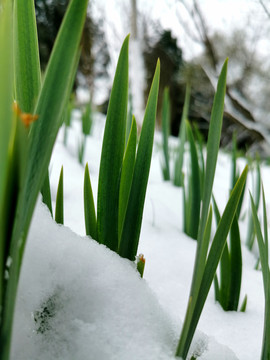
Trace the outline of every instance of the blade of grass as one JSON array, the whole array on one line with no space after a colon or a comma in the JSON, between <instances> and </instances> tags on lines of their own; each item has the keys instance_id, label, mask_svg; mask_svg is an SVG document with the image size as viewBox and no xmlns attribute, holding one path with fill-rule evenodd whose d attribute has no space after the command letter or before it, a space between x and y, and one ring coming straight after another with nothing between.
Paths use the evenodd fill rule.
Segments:
<instances>
[{"instance_id":1,"label":"blade of grass","mask_svg":"<svg viewBox=\"0 0 270 360\"><path fill-rule=\"evenodd\" d=\"M237 182L231 194L218 226L210 249L200 282L196 284L199 288L194 291L195 296L190 296L187 312L176 354L178 356L186 359L191 342L193 337L204 305L220 259L233 219L235 215L247 175L248 168L246 167Z\"/></svg>"},{"instance_id":2,"label":"blade of grass","mask_svg":"<svg viewBox=\"0 0 270 360\"><path fill-rule=\"evenodd\" d=\"M49 172L47 169L47 174L46 174L44 182L41 190L42 198L43 203L46 204L52 216L53 216L52 209L51 194L50 187Z\"/></svg>"},{"instance_id":3,"label":"blade of grass","mask_svg":"<svg viewBox=\"0 0 270 360\"><path fill-rule=\"evenodd\" d=\"M221 71L214 100L211 116L207 146L207 155L205 175L201 218L199 228L196 255L193 274L188 307L181 335L176 354L178 356L182 356L185 360L197 325L200 315L198 311L194 319L194 312L198 297L203 276L206 266L202 255L204 252L204 243L203 238L205 230L205 225L207 220L209 207L213 184L216 165L219 147L221 133L226 86L227 64L227 60L226 60ZM202 306L200 310L201 312L204 302L199 302ZM214 277L214 272L213 274L212 281Z\"/></svg>"},{"instance_id":4,"label":"blade of grass","mask_svg":"<svg viewBox=\"0 0 270 360\"><path fill-rule=\"evenodd\" d=\"M49 163L52 150L58 130L62 122L62 115L69 98L79 58L79 43L86 13L87 1L72 0L70 3L58 34L46 72L44 80L37 103L35 113L39 115L38 119L33 125L30 133L29 144L30 149L24 191L22 195L19 219L22 222L17 226L26 233L29 226L38 193L43 183ZM21 236L15 231L14 238ZM69 46L65 46L68 42Z\"/></svg>"},{"instance_id":5,"label":"blade of grass","mask_svg":"<svg viewBox=\"0 0 270 360\"><path fill-rule=\"evenodd\" d=\"M189 107L190 97L191 88L189 83L187 83L185 96L184 105L179 132L178 139L179 137L179 148L178 152L176 156L174 174L174 185L177 186L181 186L181 188L184 184L182 171L184 156L184 150L186 133L185 126L185 121L187 120Z\"/></svg>"},{"instance_id":6,"label":"blade of grass","mask_svg":"<svg viewBox=\"0 0 270 360\"><path fill-rule=\"evenodd\" d=\"M78 148L78 160L81 165L83 164L85 150L86 144L86 135L83 135L83 138L79 141Z\"/></svg>"},{"instance_id":7,"label":"blade of grass","mask_svg":"<svg viewBox=\"0 0 270 360\"><path fill-rule=\"evenodd\" d=\"M234 130L232 140L232 167L231 184L231 188L232 190L234 186L239 176L238 177L237 170L237 144L236 137L236 133Z\"/></svg>"},{"instance_id":8,"label":"blade of grass","mask_svg":"<svg viewBox=\"0 0 270 360\"><path fill-rule=\"evenodd\" d=\"M82 115L82 130L83 134L87 136L88 135L90 134L92 126L92 111L91 100L86 106L84 111Z\"/></svg>"},{"instance_id":9,"label":"blade of grass","mask_svg":"<svg viewBox=\"0 0 270 360\"><path fill-rule=\"evenodd\" d=\"M214 286L215 296L215 300L218 302L220 302L220 288L219 281L217 275L218 274L215 274L214 279Z\"/></svg>"},{"instance_id":10,"label":"blade of grass","mask_svg":"<svg viewBox=\"0 0 270 360\"><path fill-rule=\"evenodd\" d=\"M145 112L135 163L134 172L126 214L119 249L119 255L134 261L137 251L141 227L145 197L150 168L153 144L156 115L157 102L159 85L160 69L160 64L158 60L148 99Z\"/></svg>"},{"instance_id":11,"label":"blade of grass","mask_svg":"<svg viewBox=\"0 0 270 360\"><path fill-rule=\"evenodd\" d=\"M20 1L14 1L14 82L14 91L16 103L19 110L18 111L25 114L33 114L40 89L41 83L41 78L39 56L37 32L35 14L35 7L33 1L22 2ZM32 125L26 126L22 124L21 114L18 118L18 122L16 132L16 140L17 154L13 154L18 157L17 164L19 167L18 175L20 188L23 188L28 154L28 132Z\"/></svg>"},{"instance_id":12,"label":"blade of grass","mask_svg":"<svg viewBox=\"0 0 270 360\"><path fill-rule=\"evenodd\" d=\"M260 256L262 271L264 285L264 289L267 289L267 281L268 273L267 275L268 269L268 259L266 251L266 246L269 247L266 244L262 233L260 224L257 213L256 205L253 198L251 194L250 195L251 203L253 220L257 238L259 248ZM266 218L267 220L266 211L264 211L264 212L264 219ZM266 228L266 232L267 234L267 230ZM264 233L265 235L265 230Z\"/></svg>"},{"instance_id":13,"label":"blade of grass","mask_svg":"<svg viewBox=\"0 0 270 360\"><path fill-rule=\"evenodd\" d=\"M269 249L268 241L267 218L266 207L264 190L262 190L263 196L263 207L264 229L264 240L262 233L257 213L256 205L250 193L253 220L258 243L261 261L263 280L264 286L265 302L264 325L263 338L262 345L261 360L265 360L269 359L270 353L270 311L269 307L270 295L270 280L269 257L268 253Z\"/></svg>"},{"instance_id":14,"label":"blade of grass","mask_svg":"<svg viewBox=\"0 0 270 360\"><path fill-rule=\"evenodd\" d=\"M190 146L191 168L191 177L189 182L191 186L190 190L188 195L190 199L190 205L188 215L188 220L189 218L187 233L190 236L194 239L197 239L200 218L201 196L200 185L198 186L200 183L200 172L198 156L196 146L191 127L188 121L186 121L186 126L187 136Z\"/></svg>"},{"instance_id":15,"label":"blade of grass","mask_svg":"<svg viewBox=\"0 0 270 360\"><path fill-rule=\"evenodd\" d=\"M191 193L192 185L191 178L190 169L187 169L186 178L187 176L187 187L186 189L184 185L183 188L183 206L184 212L183 210L184 224L184 231L187 235L190 227L190 225L189 225L191 220L189 216L188 215L190 214L191 210L191 196L188 195Z\"/></svg>"},{"instance_id":16,"label":"blade of grass","mask_svg":"<svg viewBox=\"0 0 270 360\"><path fill-rule=\"evenodd\" d=\"M9 150L12 134L12 130L13 116L12 111L13 89L13 62L12 19L12 3L7 0L3 0L1 3L0 20L0 80L0 97L1 101L0 112L0 188L0 307L1 309L4 289L4 271L5 261L4 252L6 240L6 226L8 223L7 215L5 211L4 201L6 192L9 157Z\"/></svg>"},{"instance_id":17,"label":"blade of grass","mask_svg":"<svg viewBox=\"0 0 270 360\"><path fill-rule=\"evenodd\" d=\"M199 300L196 307L194 313L198 312L198 320L208 293L221 256L224 248L227 237L234 219L237 208L246 180L248 169L247 166L243 171L232 192L223 214L221 218L218 226L213 240L211 246L207 259L204 271L203 276L197 298Z\"/></svg>"},{"instance_id":18,"label":"blade of grass","mask_svg":"<svg viewBox=\"0 0 270 360\"><path fill-rule=\"evenodd\" d=\"M212 206L210 206L209 214L206 225L205 230L203 241L202 253L201 254L201 261L205 263L207 256L210 239L211 234L212 220Z\"/></svg>"},{"instance_id":19,"label":"blade of grass","mask_svg":"<svg viewBox=\"0 0 270 360\"><path fill-rule=\"evenodd\" d=\"M242 274L242 257L241 242L237 214L235 215L231 228L230 235L230 286L228 302L228 310L233 311L237 311L239 302L241 286Z\"/></svg>"},{"instance_id":20,"label":"blade of grass","mask_svg":"<svg viewBox=\"0 0 270 360\"><path fill-rule=\"evenodd\" d=\"M131 130L130 131L129 139L127 144L123 162L121 173L120 187L119 198L119 213L118 222L119 244L121 238L124 220L128 203L134 170L136 156L137 134L137 128L135 118L133 115Z\"/></svg>"},{"instance_id":21,"label":"blade of grass","mask_svg":"<svg viewBox=\"0 0 270 360\"><path fill-rule=\"evenodd\" d=\"M162 108L162 124L163 146L163 179L166 180L170 180L170 169L169 148L168 141L170 129L170 109L169 90L167 86L164 91L163 97Z\"/></svg>"},{"instance_id":22,"label":"blade of grass","mask_svg":"<svg viewBox=\"0 0 270 360\"><path fill-rule=\"evenodd\" d=\"M245 296L239 311L241 312L245 312L246 311L247 303L248 298L246 294Z\"/></svg>"},{"instance_id":23,"label":"blade of grass","mask_svg":"<svg viewBox=\"0 0 270 360\"><path fill-rule=\"evenodd\" d=\"M56 201L55 212L55 221L59 224L64 224L64 198L63 179L63 167L62 165L59 179L57 191Z\"/></svg>"},{"instance_id":24,"label":"blade of grass","mask_svg":"<svg viewBox=\"0 0 270 360\"><path fill-rule=\"evenodd\" d=\"M26 113L33 113L40 89L41 81L39 56L37 32L35 14L35 10L34 1L14 1L14 54L15 62L14 66L15 72L15 97L22 111Z\"/></svg>"},{"instance_id":25,"label":"blade of grass","mask_svg":"<svg viewBox=\"0 0 270 360\"><path fill-rule=\"evenodd\" d=\"M85 223L86 235L88 235L92 237L92 238L96 240L97 238L97 223L95 210L95 206L94 202L92 189L89 172L88 163L87 163L85 167L84 182L84 209Z\"/></svg>"},{"instance_id":26,"label":"blade of grass","mask_svg":"<svg viewBox=\"0 0 270 360\"><path fill-rule=\"evenodd\" d=\"M218 81L217 90L214 99L209 128L208 140L207 145L207 154L205 176L205 183L203 195L202 215L202 219L200 223L200 227L198 235L199 239L203 237L204 229L206 221L208 214L208 210L211 197L214 178L219 147L220 141L221 132L223 116L224 104L224 100L226 88L227 64L227 59L224 64Z\"/></svg>"},{"instance_id":27,"label":"blade of grass","mask_svg":"<svg viewBox=\"0 0 270 360\"><path fill-rule=\"evenodd\" d=\"M3 359L8 359L11 337L13 315L19 275L26 238L39 190L41 189L47 171L52 150L59 127L61 123L63 110L69 96L74 78L79 58L79 44L87 8L88 0L71 0L55 43L54 47L46 72L42 88L39 95L34 113L39 115L38 121L34 123L31 129L29 141L29 147L28 164L23 188L20 196L16 218L12 238L10 253L12 260L4 300L4 310L2 318L1 339Z\"/></svg>"},{"instance_id":28,"label":"blade of grass","mask_svg":"<svg viewBox=\"0 0 270 360\"><path fill-rule=\"evenodd\" d=\"M191 289L191 296L193 296L193 289L197 287L196 282L200 282L203 271L196 265L199 261L201 249L201 245L204 233L205 224L207 219L209 206L211 197L214 178L217 160L219 148L222 125L226 86L227 66L228 60L226 59L222 68L217 85L217 90L214 99L209 128L207 147L207 154L205 174L204 189L202 196L202 205L201 216L198 233L198 245L197 245L194 271Z\"/></svg>"},{"instance_id":29,"label":"blade of grass","mask_svg":"<svg viewBox=\"0 0 270 360\"><path fill-rule=\"evenodd\" d=\"M258 211L260 200L261 179L261 176L259 163L257 160L256 167L256 178L253 177L254 201L257 212ZM252 250L255 238L254 228L254 224L252 220L254 215L250 214L250 217L248 222L247 241L247 245L250 250Z\"/></svg>"},{"instance_id":30,"label":"blade of grass","mask_svg":"<svg viewBox=\"0 0 270 360\"><path fill-rule=\"evenodd\" d=\"M218 292L218 294L216 294L216 297L219 297L219 301L221 305L224 310L227 309L228 300L228 296L230 287L230 257L228 245L226 241L222 255L220 261L220 284ZM217 227L219 223L221 217L214 195L212 198L213 202L214 210L216 221Z\"/></svg>"},{"instance_id":31,"label":"blade of grass","mask_svg":"<svg viewBox=\"0 0 270 360\"><path fill-rule=\"evenodd\" d=\"M107 246L113 251L117 251L118 247L118 209L119 195L120 173L123 159L125 144L125 138L128 96L128 53L129 35L125 40L122 46L119 57L113 85L108 110L103 140L102 151L100 165L98 189L97 210L97 221L98 241Z\"/></svg>"},{"instance_id":32,"label":"blade of grass","mask_svg":"<svg viewBox=\"0 0 270 360\"><path fill-rule=\"evenodd\" d=\"M72 96L69 100L65 110L64 111L64 116L63 114L64 120L64 135L63 142L65 146L67 146L68 130L68 129L71 125L72 115L73 106L73 101Z\"/></svg>"},{"instance_id":33,"label":"blade of grass","mask_svg":"<svg viewBox=\"0 0 270 360\"><path fill-rule=\"evenodd\" d=\"M237 211L237 217L239 220L241 213L242 208L245 192L247 183L245 183L244 189L242 193L242 195L240 199Z\"/></svg>"},{"instance_id":34,"label":"blade of grass","mask_svg":"<svg viewBox=\"0 0 270 360\"><path fill-rule=\"evenodd\" d=\"M125 140L125 146L126 146L128 141L132 124L133 113L132 102L132 95L130 92L128 98L129 99L128 104L128 111L126 127Z\"/></svg>"},{"instance_id":35,"label":"blade of grass","mask_svg":"<svg viewBox=\"0 0 270 360\"><path fill-rule=\"evenodd\" d=\"M205 167L203 151L203 138L198 128L199 127L195 125L194 128L196 138L195 138L198 143L199 154L199 158L200 162L199 161L200 169L200 175L201 195L203 192L205 176Z\"/></svg>"}]
</instances>

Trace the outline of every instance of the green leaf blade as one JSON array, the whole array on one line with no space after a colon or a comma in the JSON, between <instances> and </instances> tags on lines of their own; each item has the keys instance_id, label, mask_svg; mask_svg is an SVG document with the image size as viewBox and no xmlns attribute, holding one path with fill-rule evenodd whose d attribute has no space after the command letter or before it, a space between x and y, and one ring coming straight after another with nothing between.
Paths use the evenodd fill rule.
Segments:
<instances>
[{"instance_id":1,"label":"green leaf blade","mask_svg":"<svg viewBox=\"0 0 270 360\"><path fill-rule=\"evenodd\" d=\"M50 184L49 176L49 172L48 170L41 190L42 198L43 203L46 204L52 216L53 216L52 209L51 195Z\"/></svg>"},{"instance_id":2,"label":"green leaf blade","mask_svg":"<svg viewBox=\"0 0 270 360\"><path fill-rule=\"evenodd\" d=\"M223 250L225 245L226 239L232 224L237 208L246 180L248 169L248 167L246 166L236 184L231 194L220 221L209 252L205 269L205 274L202 281L201 287L201 291L205 293L208 287L208 292L209 291L213 277ZM205 289L202 287L205 286Z\"/></svg>"},{"instance_id":3,"label":"green leaf blade","mask_svg":"<svg viewBox=\"0 0 270 360\"><path fill-rule=\"evenodd\" d=\"M259 250L261 262L263 279L264 285L264 289L267 289L268 265L268 258L266 257L265 248L265 244L260 224L257 213L256 205L251 194L250 195L252 209L252 213L254 224Z\"/></svg>"},{"instance_id":4,"label":"green leaf blade","mask_svg":"<svg viewBox=\"0 0 270 360\"><path fill-rule=\"evenodd\" d=\"M4 270L6 262L5 251L7 244L7 238L6 234L8 225L10 222L8 218L9 215L6 208L5 201L7 191L9 167L10 167L10 148L12 140L13 115L12 112L13 90L13 51L12 30L13 26L12 7L11 1L5 0L1 1L0 22L0 88L0 97L1 101L0 112L0 308L2 307L4 290ZM0 321L0 329L1 327L1 319Z\"/></svg>"},{"instance_id":5,"label":"green leaf blade","mask_svg":"<svg viewBox=\"0 0 270 360\"><path fill-rule=\"evenodd\" d=\"M16 99L23 112L29 113L33 113L40 89L41 80L39 56L37 32L34 1L14 1L14 44L15 66L15 89Z\"/></svg>"},{"instance_id":6,"label":"green leaf blade","mask_svg":"<svg viewBox=\"0 0 270 360\"><path fill-rule=\"evenodd\" d=\"M129 35L124 41L120 52L109 104L104 134L100 166L98 190L97 211L97 219L98 241L107 246L112 250L117 251L118 247L118 212L119 192L120 174L124 153L128 95L128 53Z\"/></svg>"},{"instance_id":7,"label":"green leaf blade","mask_svg":"<svg viewBox=\"0 0 270 360\"><path fill-rule=\"evenodd\" d=\"M263 207L264 229L264 240L262 233L257 213L256 205L250 193L253 220L258 243L261 262L263 279L265 299L264 327L263 334L262 346L261 359L265 360L269 359L270 353L270 312L269 308L270 294L270 274L268 252L269 247L268 242L267 217L264 189L262 192L263 198Z\"/></svg>"},{"instance_id":8,"label":"green leaf blade","mask_svg":"<svg viewBox=\"0 0 270 360\"><path fill-rule=\"evenodd\" d=\"M246 167L242 173L233 190L220 221L215 235L208 255L203 275L200 282L196 284L199 288L195 288L194 295L191 295L186 316L177 350L176 355L186 359L187 354L193 337L211 285L215 275L219 260L222 254L226 240L228 234L234 217L236 213L241 194L243 190L247 175L248 168Z\"/></svg>"},{"instance_id":9,"label":"green leaf blade","mask_svg":"<svg viewBox=\"0 0 270 360\"><path fill-rule=\"evenodd\" d=\"M194 289L198 287L197 282L199 278L197 271L198 267L197 264L200 260L201 247L205 226L207 220L214 179L217 160L219 148L223 117L224 103L226 88L227 64L228 60L226 60L222 68L217 85L217 90L214 99L210 122L207 145L207 155L205 172L204 187L202 198L202 208L197 240L198 242L196 253L195 263L191 289L191 295L193 298Z\"/></svg>"},{"instance_id":10,"label":"green leaf blade","mask_svg":"<svg viewBox=\"0 0 270 360\"><path fill-rule=\"evenodd\" d=\"M157 102L159 85L160 69L160 63L158 61L147 103L137 153L132 184L122 234L119 251L119 255L134 261L137 251L139 238L140 234L144 203L150 167L152 152L156 115Z\"/></svg>"},{"instance_id":11,"label":"green leaf blade","mask_svg":"<svg viewBox=\"0 0 270 360\"><path fill-rule=\"evenodd\" d=\"M236 215L232 223L230 237L230 275L231 277L230 282L230 286L228 304L228 310L232 310L237 311L239 302L241 286L242 276L242 256L241 243L240 234L237 215Z\"/></svg>"},{"instance_id":12,"label":"green leaf blade","mask_svg":"<svg viewBox=\"0 0 270 360\"><path fill-rule=\"evenodd\" d=\"M163 169L163 176L164 180L170 180L170 167L169 150L169 146L168 141L170 129L170 109L169 90L167 86L164 91L163 97L162 108L162 124L163 146L163 156L164 160Z\"/></svg>"},{"instance_id":13,"label":"green leaf blade","mask_svg":"<svg viewBox=\"0 0 270 360\"><path fill-rule=\"evenodd\" d=\"M12 134L13 116L12 112L13 90L13 52L12 29L13 25L12 18L12 6L11 2L7 0L3 0L1 3L2 8L0 14L0 54L1 52L0 61L0 96L1 100L0 113L0 187L0 213L2 208L4 199L5 190L8 167L9 149ZM3 214L1 213L0 219L2 219ZM0 224L0 230L2 227L0 222ZM0 242L2 241L0 237Z\"/></svg>"},{"instance_id":14,"label":"green leaf blade","mask_svg":"<svg viewBox=\"0 0 270 360\"><path fill-rule=\"evenodd\" d=\"M221 133L223 117L224 105L224 101L226 89L227 63L227 59L224 64L218 81L217 90L215 96L212 110L210 123L208 136L207 149L207 156L205 174L204 190L203 194L202 215L198 237L200 239L202 238L208 214L209 205L212 193L212 190L215 172L220 142Z\"/></svg>"},{"instance_id":15,"label":"green leaf blade","mask_svg":"<svg viewBox=\"0 0 270 360\"><path fill-rule=\"evenodd\" d=\"M89 172L88 163L87 163L85 167L84 182L84 211L85 223L86 235L88 235L92 237L92 238L96 240L97 238L97 223L95 209L93 194L92 189Z\"/></svg>"},{"instance_id":16,"label":"green leaf blade","mask_svg":"<svg viewBox=\"0 0 270 360\"><path fill-rule=\"evenodd\" d=\"M179 146L177 156L176 154L174 173L174 185L177 186L182 187L184 184L182 170L184 158L184 151L186 136L185 122L188 118L188 114L190 99L191 88L189 82L186 86L186 90L184 104L183 112L182 114L180 127L178 136L179 140Z\"/></svg>"},{"instance_id":17,"label":"green leaf blade","mask_svg":"<svg viewBox=\"0 0 270 360\"><path fill-rule=\"evenodd\" d=\"M19 223L16 228L14 236L15 238L19 236L18 232L24 231L25 236L27 232L39 190L41 189L49 163L51 154L58 130L61 124L63 112L68 100L73 82L79 58L79 45L87 7L87 0L72 0L69 5L55 43L46 72L44 80L37 103L35 113L39 116L38 120L34 123L31 129L29 141L29 155L24 188L20 205ZM65 46L68 42L69 46Z\"/></svg>"},{"instance_id":18,"label":"green leaf blade","mask_svg":"<svg viewBox=\"0 0 270 360\"><path fill-rule=\"evenodd\" d=\"M93 123L92 116L92 111L91 102L92 101L88 102L82 115L82 131L85 136L90 135L92 126L92 121Z\"/></svg>"},{"instance_id":19,"label":"green leaf blade","mask_svg":"<svg viewBox=\"0 0 270 360\"><path fill-rule=\"evenodd\" d=\"M221 305L224 310L228 310L228 300L230 287L231 275L230 271L231 267L230 262L230 257L228 245L227 241L226 241L222 255L220 261L220 286L218 292L219 298L218 302L219 301ZM220 221L221 216L214 196L212 197L213 201L214 209L216 219L216 223L218 227L218 225Z\"/></svg>"},{"instance_id":20,"label":"green leaf blade","mask_svg":"<svg viewBox=\"0 0 270 360\"><path fill-rule=\"evenodd\" d=\"M130 133L126 149L122 167L120 184L119 201L119 212L118 223L119 243L121 238L124 220L128 203L130 191L132 183L133 176L136 156L137 132L137 128L135 119L133 116L132 123Z\"/></svg>"},{"instance_id":21,"label":"green leaf blade","mask_svg":"<svg viewBox=\"0 0 270 360\"><path fill-rule=\"evenodd\" d=\"M63 166L62 166L59 178L58 186L57 191L56 201L55 212L55 221L59 224L63 225L64 223L64 198L63 179Z\"/></svg>"},{"instance_id":22,"label":"green leaf blade","mask_svg":"<svg viewBox=\"0 0 270 360\"><path fill-rule=\"evenodd\" d=\"M74 78L79 58L79 45L87 8L88 0L71 0L66 13L55 43L47 69L42 88L41 89L34 112L39 116L38 120L32 125L29 137L29 150L22 191L19 196L15 223L13 229L10 250L10 255L13 261L9 274L9 280L6 287L4 296L1 333L0 343L3 344L1 355L3 354L3 359L8 359L12 329L12 324L18 281L26 239L38 194L42 186L48 167L51 154L58 130L62 120L63 110L67 102ZM5 129L5 137L9 136L9 128ZM11 7L12 1L5 2ZM10 83L5 86L9 87Z\"/></svg>"},{"instance_id":23,"label":"green leaf blade","mask_svg":"<svg viewBox=\"0 0 270 360\"><path fill-rule=\"evenodd\" d=\"M200 219L201 196L200 185L200 172L198 156L195 141L193 136L191 127L188 121L186 121L187 138L188 138L190 146L191 168L190 186L190 190L188 195L190 203L188 216L189 220L188 225L187 234L193 238L193 239L197 239Z\"/></svg>"}]
</instances>

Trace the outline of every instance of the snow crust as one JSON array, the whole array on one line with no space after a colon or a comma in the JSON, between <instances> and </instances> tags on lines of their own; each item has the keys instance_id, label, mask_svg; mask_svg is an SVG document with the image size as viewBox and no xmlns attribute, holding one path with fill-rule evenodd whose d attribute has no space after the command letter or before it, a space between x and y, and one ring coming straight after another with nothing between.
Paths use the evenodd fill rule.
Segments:
<instances>
[{"instance_id":1,"label":"snow crust","mask_svg":"<svg viewBox=\"0 0 270 360\"><path fill-rule=\"evenodd\" d=\"M60 132L54 151L50 168L52 196L54 202L61 165L64 165L65 222L68 227L55 224L45 206L38 202L28 238L21 276L15 318L11 360L61 359L72 360L99 359L136 360L173 359L186 309L191 282L196 246L196 242L182 233L182 191L168 182L163 182L161 178L159 142L159 135L156 136L144 214L139 250L146 258L144 280L139 277L132 263L84 236L83 197L83 167L78 164L76 151L80 135L80 122L74 121L68 137L68 148L63 147L63 133ZM243 247L243 280L241 299L248 294L247 313L224 312L214 299L214 293L211 289L201 317L191 350L201 360L259 360L263 327L264 298L261 272L254 270L256 256ZM96 117L93 135L87 139L85 160L89 165L94 197L96 202L99 163L104 122L104 118ZM221 211L224 207L228 193L230 177L230 158L225 154L220 154L214 187L214 192ZM270 178L269 168L265 167L261 171L265 181ZM241 233L245 234L246 224L244 220L241 224ZM244 167L244 160L239 166Z\"/></svg>"},{"instance_id":2,"label":"snow crust","mask_svg":"<svg viewBox=\"0 0 270 360\"><path fill-rule=\"evenodd\" d=\"M80 237L67 228L57 225L50 219L50 215L43 205L39 204L36 211L30 234L26 252L20 286L15 326L13 359L131 359L144 358L169 359L173 348L174 334L172 325L158 303L157 299L147 285L145 280L141 280L132 263L120 257L91 239ZM51 311L51 316L42 327L42 321L37 315L37 311L41 312L46 305Z\"/></svg>"}]
</instances>

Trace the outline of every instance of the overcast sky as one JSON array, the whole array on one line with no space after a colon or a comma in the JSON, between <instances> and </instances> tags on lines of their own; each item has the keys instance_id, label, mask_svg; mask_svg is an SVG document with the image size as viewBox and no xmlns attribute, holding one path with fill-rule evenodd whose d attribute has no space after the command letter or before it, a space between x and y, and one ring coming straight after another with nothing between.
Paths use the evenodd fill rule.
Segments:
<instances>
[{"instance_id":1,"label":"overcast sky","mask_svg":"<svg viewBox=\"0 0 270 360\"><path fill-rule=\"evenodd\" d=\"M210 31L214 31L218 30L228 34L234 28L245 26L245 30L248 34L253 31L254 26L258 27L265 23L270 22L265 15L260 5L257 0L198 0L199 5L209 26ZM180 46L185 48L184 53L185 57L190 58L201 49L194 44L191 44L179 22L179 16L191 26L191 22L180 0L137 0L137 5L140 12L153 21L159 21L163 28L172 30L173 34L178 40ZM95 14L99 16L103 16L105 20L107 36L113 48L119 48L125 35L130 32L129 22L130 16L130 8L131 0L92 0L92 8ZM258 44L263 52L265 44ZM192 0L185 0L187 4L192 3Z\"/></svg>"},{"instance_id":2,"label":"overcast sky","mask_svg":"<svg viewBox=\"0 0 270 360\"><path fill-rule=\"evenodd\" d=\"M226 35L230 36L232 30L242 28L247 35L252 50L258 54L267 68L270 66L270 20L266 15L258 1L260 0L197 0L203 14L207 23L210 34L219 31ZM181 0L137 0L137 6L140 14L154 22L158 22L163 29L170 29L172 32L183 52L184 59L189 60L199 55L203 49L199 44L191 41L179 19L192 29L193 23L186 10L181 4ZM109 71L112 80L115 69L120 48L125 36L131 31L130 26L131 0L91 0L92 8L94 17L102 17L104 20L105 31L111 57L111 61ZM184 0L187 4L191 4L194 0ZM259 34L260 39L258 42L258 36L254 38L254 32Z\"/></svg>"}]
</instances>

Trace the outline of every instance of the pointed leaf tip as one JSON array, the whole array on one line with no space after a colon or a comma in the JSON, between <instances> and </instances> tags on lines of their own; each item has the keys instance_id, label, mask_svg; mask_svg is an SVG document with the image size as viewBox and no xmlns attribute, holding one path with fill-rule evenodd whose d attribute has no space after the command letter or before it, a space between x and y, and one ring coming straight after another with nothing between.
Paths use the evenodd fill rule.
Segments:
<instances>
[{"instance_id":1,"label":"pointed leaf tip","mask_svg":"<svg viewBox=\"0 0 270 360\"><path fill-rule=\"evenodd\" d=\"M125 38L122 45L121 49L125 48L125 47L129 48L129 44L130 34L128 34Z\"/></svg>"},{"instance_id":2,"label":"pointed leaf tip","mask_svg":"<svg viewBox=\"0 0 270 360\"><path fill-rule=\"evenodd\" d=\"M230 59L227 57L224 62L224 63L222 67L221 73L224 72L227 74L228 60Z\"/></svg>"},{"instance_id":3,"label":"pointed leaf tip","mask_svg":"<svg viewBox=\"0 0 270 360\"><path fill-rule=\"evenodd\" d=\"M156 72L160 73L160 59L158 58L156 66Z\"/></svg>"}]
</instances>

